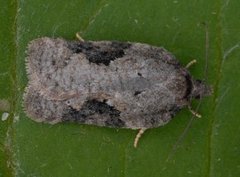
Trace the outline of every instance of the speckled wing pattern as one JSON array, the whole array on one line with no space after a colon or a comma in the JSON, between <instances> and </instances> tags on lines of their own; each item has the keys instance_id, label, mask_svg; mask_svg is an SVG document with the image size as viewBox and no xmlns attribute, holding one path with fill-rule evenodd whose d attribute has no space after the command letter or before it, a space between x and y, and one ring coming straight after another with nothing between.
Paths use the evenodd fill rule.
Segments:
<instances>
[{"instance_id":1,"label":"speckled wing pattern","mask_svg":"<svg viewBox=\"0 0 240 177\"><path fill-rule=\"evenodd\" d=\"M24 97L24 107L27 115L34 120L39 122L54 123L70 121L101 126L136 129L143 128L151 128L161 126L167 123L182 107L186 106L191 86L191 77L185 68L181 67L179 63L174 56L163 48L151 46L146 44L125 42L109 41L68 41L61 39L53 39L44 37L32 41L28 46L26 63L29 82Z\"/></svg>"}]
</instances>

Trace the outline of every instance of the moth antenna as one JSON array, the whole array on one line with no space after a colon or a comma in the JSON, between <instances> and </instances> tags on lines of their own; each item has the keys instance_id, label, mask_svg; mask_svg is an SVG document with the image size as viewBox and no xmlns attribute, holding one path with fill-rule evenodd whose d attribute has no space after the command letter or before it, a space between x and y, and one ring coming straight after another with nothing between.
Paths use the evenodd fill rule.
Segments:
<instances>
[{"instance_id":1,"label":"moth antenna","mask_svg":"<svg viewBox=\"0 0 240 177\"><path fill-rule=\"evenodd\" d=\"M204 78L207 83L208 66L209 49L209 36L208 25L207 23L203 23L203 24L205 28L205 63L204 74Z\"/></svg>"},{"instance_id":2,"label":"moth antenna","mask_svg":"<svg viewBox=\"0 0 240 177\"><path fill-rule=\"evenodd\" d=\"M181 134L178 138L176 142L173 146L168 156L166 161L169 161L176 152L180 143L181 143L189 130L190 129L195 118L195 117L196 116L192 115L186 126ZM204 26L205 30L205 60L204 73L204 77L203 77L205 82L207 82L207 76L208 66L209 48L209 37L208 24L205 22L203 22L202 25ZM199 102L194 112L198 112L199 109L202 101L202 98L200 98Z\"/></svg>"}]
</instances>

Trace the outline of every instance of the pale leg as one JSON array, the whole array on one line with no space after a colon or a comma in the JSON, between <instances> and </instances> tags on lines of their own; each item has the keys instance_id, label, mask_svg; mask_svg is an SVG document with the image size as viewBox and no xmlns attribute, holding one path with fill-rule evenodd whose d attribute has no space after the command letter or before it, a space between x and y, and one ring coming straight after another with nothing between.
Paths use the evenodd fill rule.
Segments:
<instances>
[{"instance_id":1,"label":"pale leg","mask_svg":"<svg viewBox=\"0 0 240 177\"><path fill-rule=\"evenodd\" d=\"M201 118L201 115L193 110L192 109L190 105L188 107L190 112L195 116L199 118Z\"/></svg>"},{"instance_id":2,"label":"pale leg","mask_svg":"<svg viewBox=\"0 0 240 177\"><path fill-rule=\"evenodd\" d=\"M84 40L80 35L79 33L76 33L76 37L79 41L84 42Z\"/></svg>"},{"instance_id":3,"label":"pale leg","mask_svg":"<svg viewBox=\"0 0 240 177\"><path fill-rule=\"evenodd\" d=\"M185 68L188 68L197 62L197 60L193 59L195 60L190 61L186 66Z\"/></svg>"},{"instance_id":4,"label":"pale leg","mask_svg":"<svg viewBox=\"0 0 240 177\"><path fill-rule=\"evenodd\" d=\"M147 129L140 129L138 133L135 138L134 143L134 147L136 148L138 144L139 140L140 139L142 135Z\"/></svg>"}]
</instances>

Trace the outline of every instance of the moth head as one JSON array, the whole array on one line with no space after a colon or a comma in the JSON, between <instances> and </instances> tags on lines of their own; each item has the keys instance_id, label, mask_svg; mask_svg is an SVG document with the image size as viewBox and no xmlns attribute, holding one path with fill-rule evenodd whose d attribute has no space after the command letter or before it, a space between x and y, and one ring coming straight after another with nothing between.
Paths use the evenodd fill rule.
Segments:
<instances>
[{"instance_id":1,"label":"moth head","mask_svg":"<svg viewBox=\"0 0 240 177\"><path fill-rule=\"evenodd\" d=\"M194 80L193 82L193 86L191 94L191 97L198 99L203 98L201 97L209 96L211 95L213 91L212 92L212 87L208 85L204 82L200 80Z\"/></svg>"}]
</instances>

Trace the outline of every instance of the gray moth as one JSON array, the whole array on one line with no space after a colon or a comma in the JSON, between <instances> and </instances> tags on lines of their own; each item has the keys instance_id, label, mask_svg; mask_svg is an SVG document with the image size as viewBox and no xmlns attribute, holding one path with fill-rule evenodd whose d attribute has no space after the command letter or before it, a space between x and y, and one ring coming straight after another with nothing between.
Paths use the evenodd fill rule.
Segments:
<instances>
[{"instance_id":1,"label":"gray moth","mask_svg":"<svg viewBox=\"0 0 240 177\"><path fill-rule=\"evenodd\" d=\"M52 38L44 37L30 41L27 51L26 65L29 82L24 95L24 106L26 114L35 121L49 123L53 124L61 122L75 122L107 127L136 129L140 130L135 140L134 144L135 148L139 139L144 130L165 125L173 118L178 111L185 107L190 107L191 100L195 98L201 98L211 94L211 88L200 80L196 80L191 76L186 67L181 66L175 56L162 47L157 47L146 44L130 42L108 41L84 41L82 40L70 41L59 38L54 39ZM192 113L198 116L199 115L190 109Z\"/></svg>"}]
</instances>

